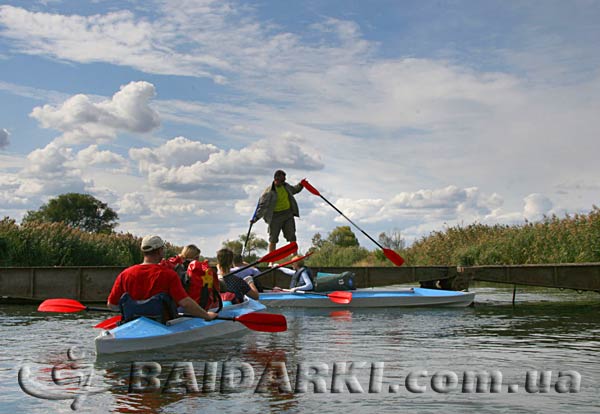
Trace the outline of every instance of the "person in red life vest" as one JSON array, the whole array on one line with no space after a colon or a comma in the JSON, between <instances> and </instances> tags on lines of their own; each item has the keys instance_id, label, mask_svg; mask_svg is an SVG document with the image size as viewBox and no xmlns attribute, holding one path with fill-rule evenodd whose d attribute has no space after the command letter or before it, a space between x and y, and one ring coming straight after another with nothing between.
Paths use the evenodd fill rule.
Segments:
<instances>
[{"instance_id":1,"label":"person in red life vest","mask_svg":"<svg viewBox=\"0 0 600 414\"><path fill-rule=\"evenodd\" d=\"M259 298L259 293L251 288L245 281L239 278L234 274L227 274L230 272L233 265L233 253L230 249L224 248L217 251L217 268L220 281L222 281L225 288L220 290L226 291L226 294L222 294L223 300L229 300L233 303L242 303L245 295L253 299L258 300ZM231 293L234 295L229 295Z\"/></svg>"},{"instance_id":2,"label":"person in red life vest","mask_svg":"<svg viewBox=\"0 0 600 414\"><path fill-rule=\"evenodd\" d=\"M202 318L208 321L215 319L218 315L213 312L208 312L200 307L186 292L176 272L160 263L164 256L164 242L159 236L149 235L142 239L141 248L144 258L143 263L132 266L126 269L117 276L107 301L107 306L113 310L120 310L119 303L122 296L126 293L135 301L142 301L163 293L168 294L178 306L182 307L186 313Z\"/></svg>"},{"instance_id":3,"label":"person in red life vest","mask_svg":"<svg viewBox=\"0 0 600 414\"><path fill-rule=\"evenodd\" d=\"M195 244L189 244L183 248L180 254L171 258L162 260L161 264L173 269L177 272L183 285L189 296L201 306L204 310L215 309L220 310L222 306L219 281L209 264L208 260L200 261L201 250Z\"/></svg>"}]
</instances>

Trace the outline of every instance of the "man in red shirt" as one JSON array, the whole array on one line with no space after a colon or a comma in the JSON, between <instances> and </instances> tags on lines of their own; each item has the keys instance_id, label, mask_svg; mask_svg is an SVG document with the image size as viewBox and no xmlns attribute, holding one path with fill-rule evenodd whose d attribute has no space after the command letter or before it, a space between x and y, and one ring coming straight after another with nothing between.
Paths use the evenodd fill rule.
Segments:
<instances>
[{"instance_id":1,"label":"man in red shirt","mask_svg":"<svg viewBox=\"0 0 600 414\"><path fill-rule=\"evenodd\" d=\"M117 276L106 304L110 309L119 311L118 303L122 295L127 292L133 300L145 300L159 293L167 293L178 305L184 309L185 313L200 317L208 321L215 319L218 315L213 312L208 312L201 308L193 299L189 297L182 285L178 275L175 271L159 264L164 256L164 241L158 236L147 236L142 239L141 247L144 257L143 263L129 267Z\"/></svg>"}]
</instances>

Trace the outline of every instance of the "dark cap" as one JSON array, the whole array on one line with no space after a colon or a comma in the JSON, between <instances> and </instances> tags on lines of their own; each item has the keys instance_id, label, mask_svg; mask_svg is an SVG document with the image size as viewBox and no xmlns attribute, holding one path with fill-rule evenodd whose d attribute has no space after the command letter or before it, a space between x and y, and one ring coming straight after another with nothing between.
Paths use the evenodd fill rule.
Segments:
<instances>
[{"instance_id":1,"label":"dark cap","mask_svg":"<svg viewBox=\"0 0 600 414\"><path fill-rule=\"evenodd\" d=\"M285 178L286 174L285 171L281 170L276 170L274 174L274 178L277 178L279 176L284 176Z\"/></svg>"}]
</instances>

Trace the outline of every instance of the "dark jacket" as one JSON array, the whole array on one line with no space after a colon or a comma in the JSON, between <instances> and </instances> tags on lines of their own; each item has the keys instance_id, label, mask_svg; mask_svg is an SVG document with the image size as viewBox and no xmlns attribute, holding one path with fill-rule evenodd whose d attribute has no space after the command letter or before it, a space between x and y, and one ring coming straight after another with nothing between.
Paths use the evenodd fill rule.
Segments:
<instances>
[{"instance_id":1,"label":"dark jacket","mask_svg":"<svg viewBox=\"0 0 600 414\"><path fill-rule=\"evenodd\" d=\"M261 196L258 205L254 219L254 221L258 221L260 218L264 218L265 222L270 223L273 216L274 210L277 200L277 193L274 183L267 187ZM288 193L290 204L290 208L294 216L299 217L299 210L298 205L293 195L298 193L304 188L299 182L297 185L293 186L287 183L283 184Z\"/></svg>"}]
</instances>

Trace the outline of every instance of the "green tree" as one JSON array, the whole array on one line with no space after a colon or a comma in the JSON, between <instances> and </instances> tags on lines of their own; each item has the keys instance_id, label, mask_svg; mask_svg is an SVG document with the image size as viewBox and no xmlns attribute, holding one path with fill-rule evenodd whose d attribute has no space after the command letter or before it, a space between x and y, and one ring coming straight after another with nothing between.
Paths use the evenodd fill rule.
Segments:
<instances>
[{"instance_id":1,"label":"green tree","mask_svg":"<svg viewBox=\"0 0 600 414\"><path fill-rule=\"evenodd\" d=\"M264 250L266 250L268 246L268 242L265 240L257 237L255 233L251 232L248 238L248 242L244 251L244 258L247 260L254 261L257 257L257 252ZM241 234L237 240L228 240L222 243L223 248L228 248L234 252L234 254L241 254L244 244L246 241L246 234Z\"/></svg>"},{"instance_id":2,"label":"green tree","mask_svg":"<svg viewBox=\"0 0 600 414\"><path fill-rule=\"evenodd\" d=\"M401 235L401 231L394 229L388 236L385 232L379 233L378 240L381 245L385 247L396 251L401 250L405 248L405 242Z\"/></svg>"},{"instance_id":3,"label":"green tree","mask_svg":"<svg viewBox=\"0 0 600 414\"><path fill-rule=\"evenodd\" d=\"M70 193L66 193L50 200L36 211L30 209L23 218L23 224L34 222L46 222L55 223L62 222L71 227L93 233L112 233L117 224L118 214L105 203L88 194Z\"/></svg>"},{"instance_id":4,"label":"green tree","mask_svg":"<svg viewBox=\"0 0 600 414\"><path fill-rule=\"evenodd\" d=\"M330 233L327 240L334 245L340 247L355 247L359 246L358 240L353 232L349 226L338 226Z\"/></svg>"},{"instance_id":5,"label":"green tree","mask_svg":"<svg viewBox=\"0 0 600 414\"><path fill-rule=\"evenodd\" d=\"M312 246L311 250L317 250L321 249L326 241L324 240L323 239L321 234L320 233L316 233L312 238Z\"/></svg>"}]
</instances>

